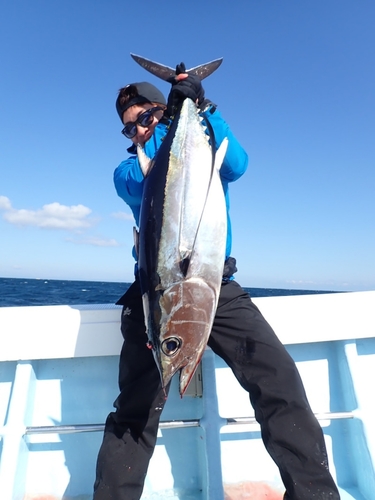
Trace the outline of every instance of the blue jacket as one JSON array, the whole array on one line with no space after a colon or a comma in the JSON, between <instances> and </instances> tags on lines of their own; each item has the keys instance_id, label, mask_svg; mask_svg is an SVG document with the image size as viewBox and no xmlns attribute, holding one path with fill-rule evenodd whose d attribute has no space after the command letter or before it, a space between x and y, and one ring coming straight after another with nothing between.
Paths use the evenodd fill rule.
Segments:
<instances>
[{"instance_id":1,"label":"blue jacket","mask_svg":"<svg viewBox=\"0 0 375 500\"><path fill-rule=\"evenodd\" d=\"M225 195L227 211L227 226L228 230L227 235L226 258L230 257L232 240L231 225L229 214L230 203L229 196L229 183L237 180L246 170L248 163L248 156L235 137L217 109L210 107L202 113L203 118L209 121L215 133L215 146L217 150L224 138L228 138L228 148L220 171L220 175ZM114 173L114 182L117 193L131 208L136 224L139 225L140 210L143 191L143 185L144 177L140 167L136 152L136 148L133 144L127 151L132 155L117 167ZM167 126L159 122L155 129L153 136L148 140L144 147L145 153L149 158L153 158L161 143L167 131ZM133 254L135 258L135 253L133 248Z\"/></svg>"}]
</instances>

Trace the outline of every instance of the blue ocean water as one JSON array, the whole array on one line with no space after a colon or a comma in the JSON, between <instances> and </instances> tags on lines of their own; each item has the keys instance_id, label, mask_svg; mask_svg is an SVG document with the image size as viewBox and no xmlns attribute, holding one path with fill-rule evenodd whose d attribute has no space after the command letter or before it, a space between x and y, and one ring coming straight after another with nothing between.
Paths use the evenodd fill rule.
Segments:
<instances>
[{"instance_id":1,"label":"blue ocean water","mask_svg":"<svg viewBox=\"0 0 375 500\"><path fill-rule=\"evenodd\" d=\"M114 303L123 295L130 285L129 283L90 281L54 280L7 278L0 278L0 307L15 306L67 305L98 304L107 304ZM326 293L336 293L333 291L303 290L259 288L244 288L253 297L283 296L292 295L302 295Z\"/></svg>"}]
</instances>

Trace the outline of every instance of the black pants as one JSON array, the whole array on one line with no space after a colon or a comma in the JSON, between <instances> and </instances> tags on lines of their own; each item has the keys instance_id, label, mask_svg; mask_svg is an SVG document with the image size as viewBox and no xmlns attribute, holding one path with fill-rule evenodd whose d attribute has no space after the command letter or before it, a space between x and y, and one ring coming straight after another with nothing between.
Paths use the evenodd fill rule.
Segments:
<instances>
[{"instance_id":1,"label":"black pants","mask_svg":"<svg viewBox=\"0 0 375 500\"><path fill-rule=\"evenodd\" d=\"M262 439L267 450L279 468L286 491L284 500L339 500L339 493L328 470L327 455L322 430L310 408L296 365L248 295L234 280L223 284L214 323L208 344L216 354L223 358L233 371L241 386L248 392L255 411L255 416L261 427ZM136 281L125 294L121 328L125 341L121 352L119 378L120 394L114 405L117 410L108 416L102 445L98 456L94 500L138 500L141 496L149 462L154 450L160 416L165 403L165 394L161 387L160 378L151 350L147 348L141 297L139 286Z\"/></svg>"}]
</instances>

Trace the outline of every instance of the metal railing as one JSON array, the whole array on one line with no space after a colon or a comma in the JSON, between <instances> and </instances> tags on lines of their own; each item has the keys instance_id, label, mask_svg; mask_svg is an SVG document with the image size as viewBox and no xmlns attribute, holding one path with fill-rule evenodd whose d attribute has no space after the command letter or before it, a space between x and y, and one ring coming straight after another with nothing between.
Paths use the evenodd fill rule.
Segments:
<instances>
[{"instance_id":1,"label":"metal railing","mask_svg":"<svg viewBox=\"0 0 375 500\"><path fill-rule=\"evenodd\" d=\"M75 424L73 425L37 426L30 426L26 427L24 435L49 434L68 434L86 432L103 432L105 427L104 424ZM169 421L162 421L159 425L159 429L191 428L192 427L200 427L200 420L173 420ZM315 416L319 421L329 420L350 419L355 418L355 414L352 412L329 412L327 413L316 413ZM250 425L259 425L254 417L235 417L223 419L223 426Z\"/></svg>"}]
</instances>

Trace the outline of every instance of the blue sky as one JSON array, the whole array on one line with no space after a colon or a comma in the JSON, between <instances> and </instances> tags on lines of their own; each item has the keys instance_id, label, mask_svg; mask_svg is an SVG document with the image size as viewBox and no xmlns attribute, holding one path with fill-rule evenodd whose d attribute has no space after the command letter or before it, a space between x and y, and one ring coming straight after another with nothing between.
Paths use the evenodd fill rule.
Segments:
<instances>
[{"instance_id":1,"label":"blue sky","mask_svg":"<svg viewBox=\"0 0 375 500\"><path fill-rule=\"evenodd\" d=\"M129 82L149 80L167 94L168 85L145 72L130 58L130 52L173 66L183 60L189 68L221 56L225 59L219 70L205 81L206 96L218 104L221 112L249 154L250 161L247 173L231 187L231 212L234 235L233 250L239 269L236 277L243 286L335 290L375 290L375 56L375 2L339 0L240 0L236 2L199 1L179 2L172 0L133 2L114 0L19 0L1 1L0 27L0 276L12 277L131 281L133 273L131 250L133 244L131 211L115 193L112 177L114 169L127 155L128 141L120 134L121 124L113 107L118 89Z\"/></svg>"}]
</instances>

